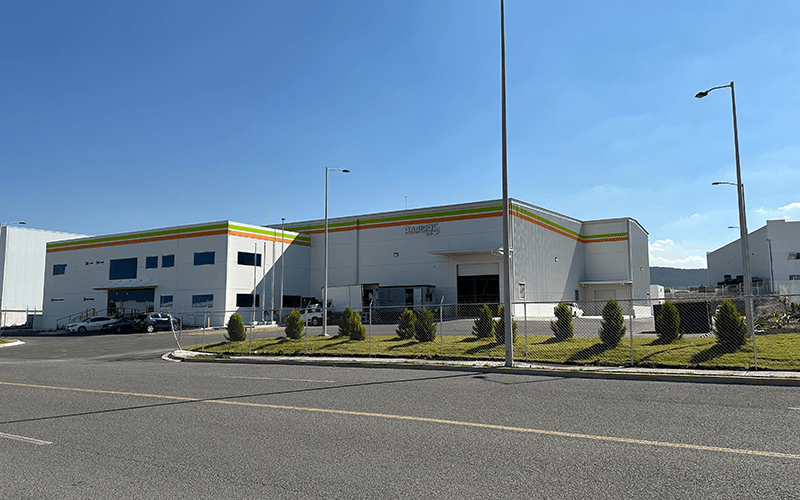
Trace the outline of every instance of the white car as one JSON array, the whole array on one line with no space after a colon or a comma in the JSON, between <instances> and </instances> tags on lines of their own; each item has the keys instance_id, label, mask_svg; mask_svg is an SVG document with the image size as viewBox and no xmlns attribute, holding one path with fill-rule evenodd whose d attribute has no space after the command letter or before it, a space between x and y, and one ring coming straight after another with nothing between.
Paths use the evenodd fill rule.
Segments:
<instances>
[{"instance_id":1,"label":"white car","mask_svg":"<svg viewBox=\"0 0 800 500\"><path fill-rule=\"evenodd\" d=\"M301 311L301 317L302 321L312 326L322 325L323 311L321 304L311 304L306 308Z\"/></svg>"},{"instance_id":2,"label":"white car","mask_svg":"<svg viewBox=\"0 0 800 500\"><path fill-rule=\"evenodd\" d=\"M568 306L571 312L573 317L578 317L583 316L584 313L582 309L575 303L570 303Z\"/></svg>"},{"instance_id":3,"label":"white car","mask_svg":"<svg viewBox=\"0 0 800 500\"><path fill-rule=\"evenodd\" d=\"M107 316L96 316L77 323L72 323L67 325L67 331L72 332L84 333L88 331L101 331L104 326L115 321L115 319Z\"/></svg>"}]
</instances>

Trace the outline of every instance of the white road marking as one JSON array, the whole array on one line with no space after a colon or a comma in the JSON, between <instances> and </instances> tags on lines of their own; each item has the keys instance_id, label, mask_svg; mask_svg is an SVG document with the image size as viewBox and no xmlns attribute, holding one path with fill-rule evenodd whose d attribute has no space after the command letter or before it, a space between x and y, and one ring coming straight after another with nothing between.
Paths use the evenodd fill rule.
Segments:
<instances>
[{"instance_id":1,"label":"white road marking","mask_svg":"<svg viewBox=\"0 0 800 500\"><path fill-rule=\"evenodd\" d=\"M41 445L45 445L54 444L51 442L45 441L27 437L10 434L0 432L0 438L4 438L26 442L33 444Z\"/></svg>"}]
</instances>

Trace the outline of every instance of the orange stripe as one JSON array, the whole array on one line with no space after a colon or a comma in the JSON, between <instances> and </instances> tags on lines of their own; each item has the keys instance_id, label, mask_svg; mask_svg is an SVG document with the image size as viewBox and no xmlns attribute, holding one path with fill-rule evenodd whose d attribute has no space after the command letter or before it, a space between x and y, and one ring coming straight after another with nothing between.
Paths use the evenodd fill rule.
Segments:
<instances>
[{"instance_id":1,"label":"orange stripe","mask_svg":"<svg viewBox=\"0 0 800 500\"><path fill-rule=\"evenodd\" d=\"M63 247L48 249L46 253L76 250L115 246L180 239L208 236L228 234L256 239L280 242L281 239L268 236L224 229L219 230L208 231L185 234L179 234L155 237L110 242L106 242L68 247ZM310 246L310 242L304 242L291 240L283 238L285 243L292 244L298 244L302 246Z\"/></svg>"},{"instance_id":2,"label":"orange stripe","mask_svg":"<svg viewBox=\"0 0 800 500\"><path fill-rule=\"evenodd\" d=\"M443 222L478 219L502 216L502 213L494 212L488 212L490 213L475 214L445 217L438 217L427 219L418 219L384 223L367 223L351 226L336 228L329 228L328 232L339 232L355 230L392 227L430 223L437 222ZM302 234L324 234L324 229L320 230L306 231Z\"/></svg>"},{"instance_id":3,"label":"orange stripe","mask_svg":"<svg viewBox=\"0 0 800 500\"><path fill-rule=\"evenodd\" d=\"M254 233L231 230L230 234L234 236L246 237L247 238L262 240L277 242L282 242L289 244L297 244L303 246L310 246L310 242L297 241L295 240L284 238L283 241L280 237L276 237Z\"/></svg>"},{"instance_id":4,"label":"orange stripe","mask_svg":"<svg viewBox=\"0 0 800 500\"><path fill-rule=\"evenodd\" d=\"M594 239L580 238L537 220L518 212L513 212L514 215L524 220L559 234L566 237L582 243L616 242L617 241L625 241L629 238L627 236L606 238Z\"/></svg>"}]
</instances>

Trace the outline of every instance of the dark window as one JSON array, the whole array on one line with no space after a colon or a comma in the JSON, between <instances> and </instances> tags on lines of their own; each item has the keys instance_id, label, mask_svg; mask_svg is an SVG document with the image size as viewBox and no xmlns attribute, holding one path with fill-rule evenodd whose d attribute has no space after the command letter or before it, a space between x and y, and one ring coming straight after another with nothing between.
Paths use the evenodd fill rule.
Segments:
<instances>
[{"instance_id":1,"label":"dark window","mask_svg":"<svg viewBox=\"0 0 800 500\"><path fill-rule=\"evenodd\" d=\"M160 298L160 304L161 308L171 308L173 304L173 296L171 295L162 295Z\"/></svg>"},{"instance_id":2,"label":"dark window","mask_svg":"<svg viewBox=\"0 0 800 500\"><path fill-rule=\"evenodd\" d=\"M146 258L146 266L145 266L147 269L156 268L158 267L158 257L156 256L149 256L147 257Z\"/></svg>"},{"instance_id":3,"label":"dark window","mask_svg":"<svg viewBox=\"0 0 800 500\"><path fill-rule=\"evenodd\" d=\"M213 307L213 294L200 294L192 296L192 307Z\"/></svg>"},{"instance_id":4,"label":"dark window","mask_svg":"<svg viewBox=\"0 0 800 500\"><path fill-rule=\"evenodd\" d=\"M283 303L282 307L291 308L300 308L302 303L301 296L284 295L283 299Z\"/></svg>"},{"instance_id":5,"label":"dark window","mask_svg":"<svg viewBox=\"0 0 800 500\"><path fill-rule=\"evenodd\" d=\"M67 266L66 264L55 264L53 267L53 275L62 275L66 274L66 270Z\"/></svg>"},{"instance_id":6,"label":"dark window","mask_svg":"<svg viewBox=\"0 0 800 500\"><path fill-rule=\"evenodd\" d=\"M237 294L236 299L236 307L253 307L253 294ZM255 295L255 307L260 307L260 295Z\"/></svg>"},{"instance_id":7,"label":"dark window","mask_svg":"<svg viewBox=\"0 0 800 500\"><path fill-rule=\"evenodd\" d=\"M789 278L789 280L800 280L800 275L790 275Z\"/></svg>"},{"instance_id":8,"label":"dark window","mask_svg":"<svg viewBox=\"0 0 800 500\"><path fill-rule=\"evenodd\" d=\"M138 262L137 258L130 258L126 259L116 259L110 260L110 264L109 279L113 280L118 279L135 279L137 276L137 270Z\"/></svg>"},{"instance_id":9,"label":"dark window","mask_svg":"<svg viewBox=\"0 0 800 500\"><path fill-rule=\"evenodd\" d=\"M215 252L211 251L212 252L204 252L194 253L194 266L203 265L213 265L215 262Z\"/></svg>"},{"instance_id":10,"label":"dark window","mask_svg":"<svg viewBox=\"0 0 800 500\"><path fill-rule=\"evenodd\" d=\"M173 255L166 255L162 256L162 268L173 267L174 267L175 260L175 256Z\"/></svg>"},{"instance_id":11,"label":"dark window","mask_svg":"<svg viewBox=\"0 0 800 500\"><path fill-rule=\"evenodd\" d=\"M238 264L241 265L261 267L261 255L259 254L243 252L238 252Z\"/></svg>"}]
</instances>

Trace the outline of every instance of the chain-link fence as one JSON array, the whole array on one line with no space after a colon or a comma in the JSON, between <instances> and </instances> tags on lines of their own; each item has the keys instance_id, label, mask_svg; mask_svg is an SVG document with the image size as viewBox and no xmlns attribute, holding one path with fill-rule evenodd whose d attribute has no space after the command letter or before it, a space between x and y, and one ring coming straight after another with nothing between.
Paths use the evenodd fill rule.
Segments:
<instances>
[{"instance_id":1,"label":"chain-link fence","mask_svg":"<svg viewBox=\"0 0 800 500\"><path fill-rule=\"evenodd\" d=\"M688 367L800 369L800 296L772 296L754 297L756 338L749 337L743 318L738 318L741 338L733 344L721 342L716 318L724 300L730 300L739 315L744 316L744 300L740 298L701 297L682 300L619 300L613 303L588 301L559 304L554 302L522 302L513 304L514 336L513 361L536 363ZM322 337L322 326L307 326L302 339L296 341L285 338L282 325L257 335L258 342L251 342L248 350L268 354L352 355L482 360L504 360L506 353L501 304L443 304L425 309L408 309L404 306L365 307L359 312L365 333L364 340L349 340L338 321L338 313L329 315L328 337ZM184 314L182 320L184 327L204 323ZM673 320L659 323L667 307L675 311ZM221 352L242 352L226 345Z\"/></svg>"},{"instance_id":2,"label":"chain-link fence","mask_svg":"<svg viewBox=\"0 0 800 500\"><path fill-rule=\"evenodd\" d=\"M17 329L28 330L32 329L35 317L41 315L41 310L31 309L4 309L0 311L0 329Z\"/></svg>"}]
</instances>

